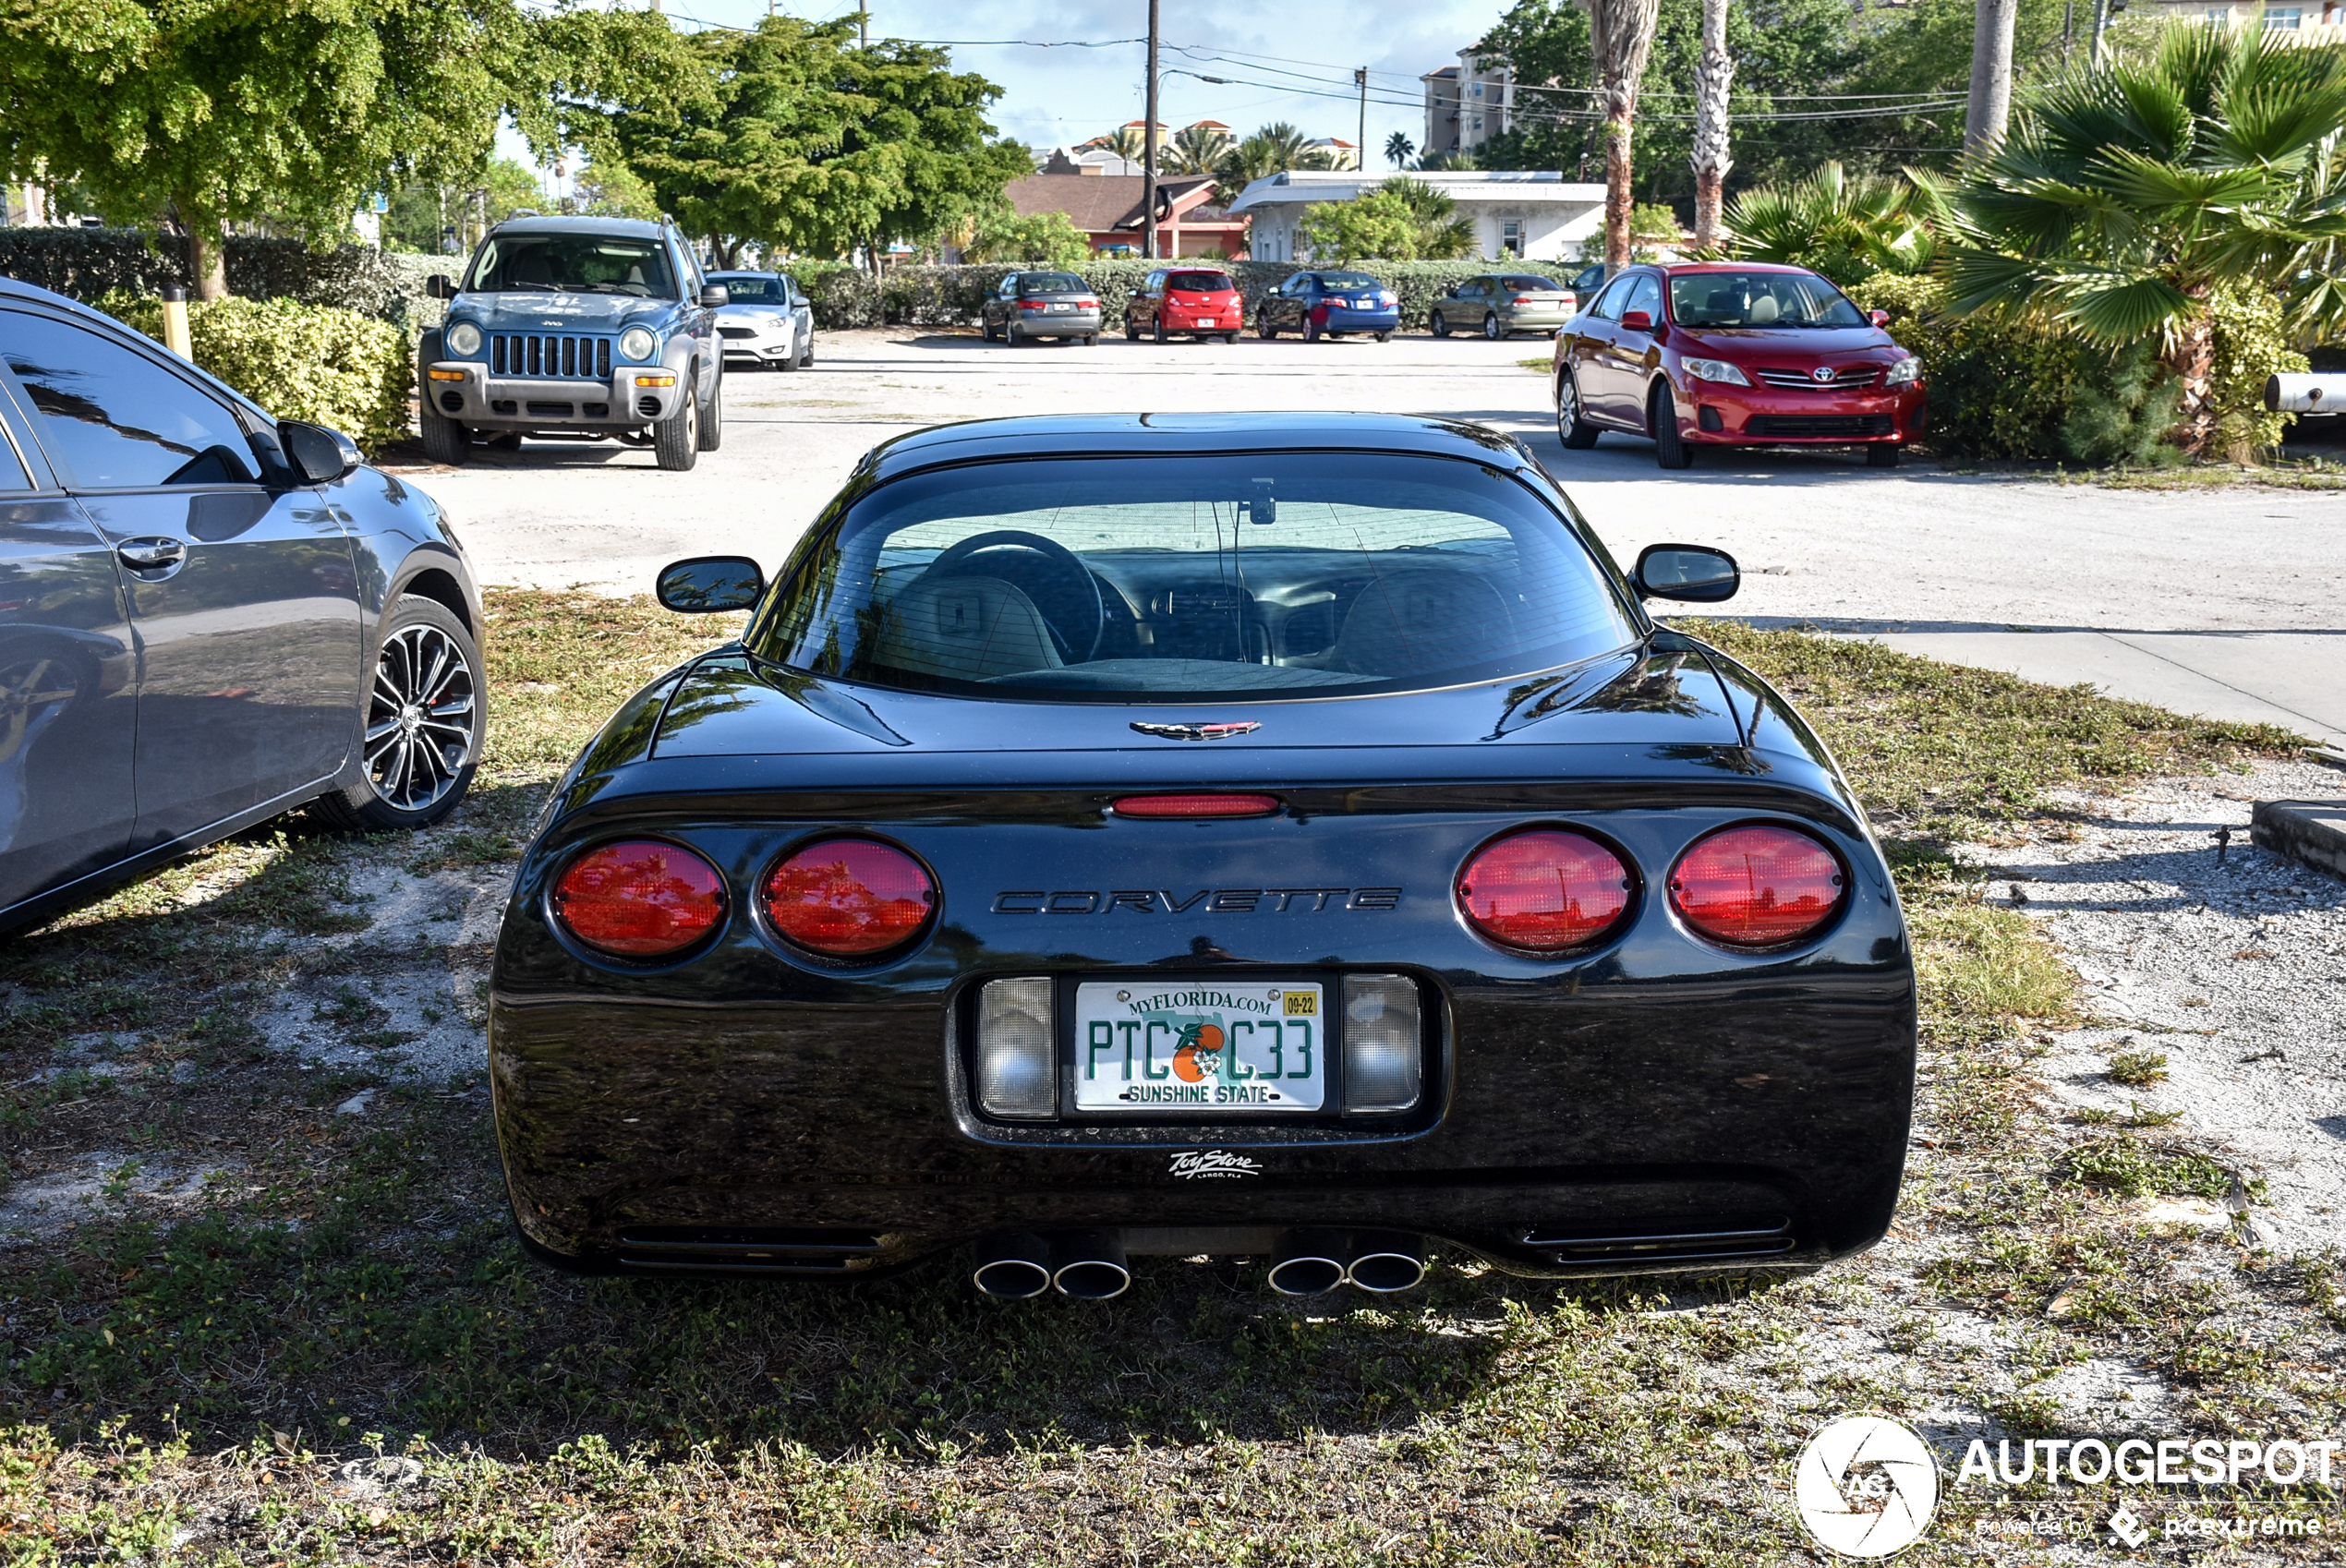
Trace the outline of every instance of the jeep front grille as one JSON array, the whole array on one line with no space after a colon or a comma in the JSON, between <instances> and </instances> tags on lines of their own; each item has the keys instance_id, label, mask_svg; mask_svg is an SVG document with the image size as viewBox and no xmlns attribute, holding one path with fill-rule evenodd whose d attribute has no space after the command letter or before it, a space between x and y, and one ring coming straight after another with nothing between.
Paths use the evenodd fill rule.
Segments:
<instances>
[{"instance_id":1,"label":"jeep front grille","mask_svg":"<svg viewBox=\"0 0 2346 1568\"><path fill-rule=\"evenodd\" d=\"M500 333L490 335L490 374L502 377L609 379L611 368L612 342L610 338L563 335Z\"/></svg>"}]
</instances>

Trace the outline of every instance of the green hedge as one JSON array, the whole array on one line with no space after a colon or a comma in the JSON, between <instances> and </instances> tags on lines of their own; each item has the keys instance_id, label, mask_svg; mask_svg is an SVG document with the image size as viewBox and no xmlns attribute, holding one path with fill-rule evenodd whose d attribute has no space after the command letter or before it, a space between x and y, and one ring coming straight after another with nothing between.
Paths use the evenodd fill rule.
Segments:
<instances>
[{"instance_id":1,"label":"green hedge","mask_svg":"<svg viewBox=\"0 0 2346 1568\"><path fill-rule=\"evenodd\" d=\"M415 379L408 334L398 326L347 309L285 299L258 300L232 297L189 305L191 348L196 364L283 418L304 420L343 430L369 453L377 453L409 435L409 401ZM98 302L100 308L160 342L162 338L162 306L156 298L114 294Z\"/></svg>"},{"instance_id":2,"label":"green hedge","mask_svg":"<svg viewBox=\"0 0 2346 1568\"><path fill-rule=\"evenodd\" d=\"M1924 359L1931 401L1930 443L1936 451L1961 457L2065 461L2089 465L2173 464L2182 454L2164 441L2180 411L2180 387L2157 361L2158 344L2150 339L2112 351L2048 324L2024 320L1946 317L1942 286L1927 277L1881 273L1855 284L1846 292L1860 307L1887 310L1894 336ZM2264 412L2261 393L2267 375L2306 368L2307 358L2288 344L2278 301L2248 288L2227 285L2216 292L2216 357L2211 388L2223 454L2240 462L2279 443L2289 416Z\"/></svg>"},{"instance_id":3,"label":"green hedge","mask_svg":"<svg viewBox=\"0 0 2346 1568\"><path fill-rule=\"evenodd\" d=\"M250 298L284 298L352 310L413 329L440 321L443 308L424 293L424 281L431 272L457 271L462 259L389 253L350 245L320 252L290 237L231 236L225 244L225 276L231 294ZM135 230L67 227L0 227L0 273L93 305L109 295L151 296L166 285L188 286L185 240Z\"/></svg>"}]
</instances>

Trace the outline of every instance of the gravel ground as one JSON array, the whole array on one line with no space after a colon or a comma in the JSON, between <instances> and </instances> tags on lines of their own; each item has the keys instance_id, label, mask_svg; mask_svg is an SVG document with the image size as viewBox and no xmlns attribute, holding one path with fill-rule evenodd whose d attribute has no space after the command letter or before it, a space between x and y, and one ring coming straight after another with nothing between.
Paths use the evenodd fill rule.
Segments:
<instances>
[{"instance_id":1,"label":"gravel ground","mask_svg":"<svg viewBox=\"0 0 2346 1568\"><path fill-rule=\"evenodd\" d=\"M2292 1255L2346 1248L2346 882L2250 845L2246 829L2257 800L2346 798L2346 773L2312 764L2265 764L2243 775L2170 778L2120 795L2055 794L2057 811L2013 843L1972 850L1997 878L1991 895L2042 921L2084 980L2092 1026L2062 1033L2040 1068L2053 1094L2072 1106L2182 1113L2179 1128L2240 1153L2243 1175L2267 1182L2270 1202L2253 1217L2275 1250ZM2134 1051L2165 1055L2164 1080L2129 1086L2110 1077L2110 1057Z\"/></svg>"}]
</instances>

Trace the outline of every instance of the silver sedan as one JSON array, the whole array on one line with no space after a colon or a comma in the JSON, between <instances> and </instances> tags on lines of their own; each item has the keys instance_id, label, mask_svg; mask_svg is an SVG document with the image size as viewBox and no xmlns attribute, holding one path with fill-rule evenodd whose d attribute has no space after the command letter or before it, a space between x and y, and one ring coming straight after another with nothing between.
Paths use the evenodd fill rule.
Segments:
<instances>
[{"instance_id":1,"label":"silver sedan","mask_svg":"<svg viewBox=\"0 0 2346 1568\"><path fill-rule=\"evenodd\" d=\"M717 327L728 366L756 365L787 371L814 364L814 326L810 303L790 275L766 271L711 271L706 281L728 289L730 302L717 311Z\"/></svg>"}]
</instances>

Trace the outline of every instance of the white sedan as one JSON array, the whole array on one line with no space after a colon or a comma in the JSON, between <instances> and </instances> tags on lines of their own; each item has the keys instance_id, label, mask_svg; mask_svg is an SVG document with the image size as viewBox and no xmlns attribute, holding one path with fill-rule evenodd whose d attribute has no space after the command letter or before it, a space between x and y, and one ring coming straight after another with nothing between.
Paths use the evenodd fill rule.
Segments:
<instances>
[{"instance_id":1,"label":"white sedan","mask_svg":"<svg viewBox=\"0 0 2346 1568\"><path fill-rule=\"evenodd\" d=\"M717 327L728 366L749 364L788 371L814 364L814 326L810 302L789 275L766 271L711 271L705 281L727 288L731 302L717 310Z\"/></svg>"}]
</instances>

